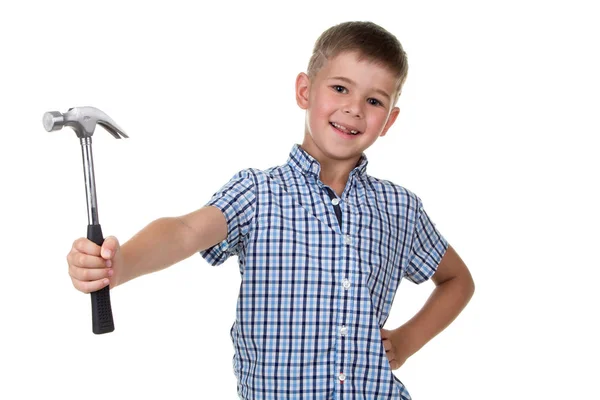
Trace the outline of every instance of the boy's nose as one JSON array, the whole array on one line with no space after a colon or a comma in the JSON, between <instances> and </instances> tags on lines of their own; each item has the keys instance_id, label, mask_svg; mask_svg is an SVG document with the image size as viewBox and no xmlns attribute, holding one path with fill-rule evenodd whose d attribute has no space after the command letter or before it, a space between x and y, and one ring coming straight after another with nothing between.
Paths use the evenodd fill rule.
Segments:
<instances>
[{"instance_id":1,"label":"boy's nose","mask_svg":"<svg viewBox=\"0 0 600 400\"><path fill-rule=\"evenodd\" d=\"M363 111L358 100L352 100L343 106L342 110L344 114L347 114L353 117L362 118L363 115Z\"/></svg>"}]
</instances>

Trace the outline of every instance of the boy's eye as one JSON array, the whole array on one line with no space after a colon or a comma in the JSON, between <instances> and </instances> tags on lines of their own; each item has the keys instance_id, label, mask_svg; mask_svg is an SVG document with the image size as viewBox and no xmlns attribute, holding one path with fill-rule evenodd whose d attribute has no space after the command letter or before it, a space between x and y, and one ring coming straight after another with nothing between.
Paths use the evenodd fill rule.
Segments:
<instances>
[{"instance_id":1,"label":"boy's eye","mask_svg":"<svg viewBox=\"0 0 600 400\"><path fill-rule=\"evenodd\" d=\"M338 85L333 85L331 86L336 92L341 93L347 93L348 91L344 86ZM370 98L367 100L371 105L376 106L383 106L383 103L382 103L378 100L374 98Z\"/></svg>"},{"instance_id":2,"label":"boy's eye","mask_svg":"<svg viewBox=\"0 0 600 400\"><path fill-rule=\"evenodd\" d=\"M347 92L347 89L344 87L340 85L333 85L332 88L336 91L340 93L344 93Z\"/></svg>"}]
</instances>

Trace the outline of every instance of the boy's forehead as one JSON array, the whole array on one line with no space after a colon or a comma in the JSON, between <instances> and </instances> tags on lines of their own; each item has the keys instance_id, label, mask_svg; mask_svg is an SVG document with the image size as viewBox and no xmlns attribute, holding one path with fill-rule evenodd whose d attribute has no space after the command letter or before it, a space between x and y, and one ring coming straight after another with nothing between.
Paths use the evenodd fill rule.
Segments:
<instances>
[{"instance_id":1,"label":"boy's forehead","mask_svg":"<svg viewBox=\"0 0 600 400\"><path fill-rule=\"evenodd\" d=\"M398 82L398 78L387 68L378 63L366 58L359 60L360 56L359 52L343 52L326 61L320 71L316 72L318 77L324 80L338 78L345 78L355 82L373 86L379 86L390 93L394 90Z\"/></svg>"}]
</instances>

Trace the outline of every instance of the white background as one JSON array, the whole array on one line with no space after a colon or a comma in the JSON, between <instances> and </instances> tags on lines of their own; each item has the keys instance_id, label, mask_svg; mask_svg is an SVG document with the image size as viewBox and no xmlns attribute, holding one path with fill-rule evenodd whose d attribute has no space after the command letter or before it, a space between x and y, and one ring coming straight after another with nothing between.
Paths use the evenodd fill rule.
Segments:
<instances>
[{"instance_id":1,"label":"white background","mask_svg":"<svg viewBox=\"0 0 600 400\"><path fill-rule=\"evenodd\" d=\"M66 256L74 239L85 235L87 218L80 143L71 129L48 133L41 124L43 112L90 105L107 112L131 137L117 142L101 128L96 131L93 145L100 220L105 236L114 235L124 242L157 217L182 215L200 207L239 169L283 165L293 144L302 142L304 113L294 102L295 75L305 70L315 40L327 27L348 20L372 20L398 36L409 57L410 73L400 101L401 115L389 133L367 150L370 174L402 185L420 195L433 221L469 266L476 283L475 297L456 321L395 372L416 399L597 399L598 315L598 149L600 90L598 47L600 27L591 1L551 1L277 2L147 2L23 1L0 5L0 110L2 117L0 152L0 240L3 278L0 293L0 399L62 398L231 399L237 398L232 365L233 348L229 337L240 280L236 257L213 269L198 254L164 271L135 280L110 292L116 328L110 335L92 335L90 297L74 290L68 277ZM385 328L394 329L417 312L433 289L432 281L419 286L403 281Z\"/></svg>"}]
</instances>

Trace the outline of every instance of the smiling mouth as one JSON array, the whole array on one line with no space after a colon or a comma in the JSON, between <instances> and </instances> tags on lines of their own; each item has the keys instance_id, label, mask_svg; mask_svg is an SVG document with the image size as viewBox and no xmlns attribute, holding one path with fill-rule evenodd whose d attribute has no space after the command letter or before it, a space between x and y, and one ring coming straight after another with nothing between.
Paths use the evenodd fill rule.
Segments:
<instances>
[{"instance_id":1,"label":"smiling mouth","mask_svg":"<svg viewBox=\"0 0 600 400\"><path fill-rule=\"evenodd\" d=\"M330 125L342 132L351 135L357 135L361 133L360 131L355 130L351 130L342 125L338 124L334 122L330 122Z\"/></svg>"}]
</instances>

